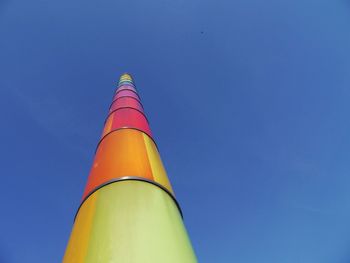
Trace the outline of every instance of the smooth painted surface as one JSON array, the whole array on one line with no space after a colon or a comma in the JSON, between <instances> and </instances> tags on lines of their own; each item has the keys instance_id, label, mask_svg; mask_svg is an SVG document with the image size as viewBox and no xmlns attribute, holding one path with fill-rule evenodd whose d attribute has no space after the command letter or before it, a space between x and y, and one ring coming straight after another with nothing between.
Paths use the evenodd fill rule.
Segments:
<instances>
[{"instance_id":1,"label":"smooth painted surface","mask_svg":"<svg viewBox=\"0 0 350 263\"><path fill-rule=\"evenodd\" d=\"M114 97L113 101L121 97L125 97L124 96L128 97L132 97L137 99L140 100L139 96L134 92L130 90L122 90L118 92L117 92L115 96Z\"/></svg>"},{"instance_id":2,"label":"smooth painted surface","mask_svg":"<svg viewBox=\"0 0 350 263\"><path fill-rule=\"evenodd\" d=\"M91 239L92 234L91 227L94 222L96 211L96 206L97 194L89 196L88 204L83 208L79 210L79 215L76 216L80 218L79 223L74 224L67 248L65 254L63 262L67 261L72 263L85 262L86 256L88 252L89 247L89 243Z\"/></svg>"},{"instance_id":3,"label":"smooth painted surface","mask_svg":"<svg viewBox=\"0 0 350 263\"><path fill-rule=\"evenodd\" d=\"M145 115L141 112L135 109L131 108L122 108L110 114L106 121L104 129L101 137L105 136L107 134L112 131L122 128L135 128L140 130L152 137L152 133Z\"/></svg>"},{"instance_id":4,"label":"smooth painted surface","mask_svg":"<svg viewBox=\"0 0 350 263\"><path fill-rule=\"evenodd\" d=\"M193 263L197 262L177 207L169 194L158 187L145 182L135 181L124 181L110 184L98 190L85 201L77 216L63 262L64 263L142 263Z\"/></svg>"},{"instance_id":5,"label":"smooth painted surface","mask_svg":"<svg viewBox=\"0 0 350 263\"><path fill-rule=\"evenodd\" d=\"M125 107L130 107L138 110L142 112L143 112L143 108L140 102L137 100L133 98L129 97L122 97L116 100L115 100L111 106L110 111L111 112L117 109Z\"/></svg>"},{"instance_id":6,"label":"smooth painted surface","mask_svg":"<svg viewBox=\"0 0 350 263\"><path fill-rule=\"evenodd\" d=\"M130 90L136 92L136 90L131 84L131 83L127 84L124 84L118 87L117 92L121 90Z\"/></svg>"},{"instance_id":7,"label":"smooth painted surface","mask_svg":"<svg viewBox=\"0 0 350 263\"><path fill-rule=\"evenodd\" d=\"M164 168L157 149L153 141L146 135L142 132L132 129L121 129L106 136L101 142L98 147L93 163L83 196L84 198L93 190L99 186L111 180L129 176L136 176L157 182L173 193L173 191Z\"/></svg>"}]
</instances>

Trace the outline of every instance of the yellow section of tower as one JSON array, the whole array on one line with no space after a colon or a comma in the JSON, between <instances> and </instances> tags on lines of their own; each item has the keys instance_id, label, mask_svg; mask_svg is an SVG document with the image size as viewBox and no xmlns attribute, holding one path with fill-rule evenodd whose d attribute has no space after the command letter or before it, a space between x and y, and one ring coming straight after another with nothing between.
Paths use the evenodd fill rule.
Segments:
<instances>
[{"instance_id":1,"label":"yellow section of tower","mask_svg":"<svg viewBox=\"0 0 350 263\"><path fill-rule=\"evenodd\" d=\"M91 230L95 214L96 204L97 195L93 195L89 197L88 203L90 203L83 208L85 209L80 209L75 222L71 235L68 246L67 246L63 262L85 262L85 258L88 251L88 247L91 236Z\"/></svg>"}]
</instances>

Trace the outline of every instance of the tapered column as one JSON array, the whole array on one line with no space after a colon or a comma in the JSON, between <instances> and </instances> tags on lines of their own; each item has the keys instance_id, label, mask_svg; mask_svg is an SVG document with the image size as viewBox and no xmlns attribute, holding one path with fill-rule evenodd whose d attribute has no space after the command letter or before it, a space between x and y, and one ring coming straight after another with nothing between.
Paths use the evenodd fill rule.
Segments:
<instances>
[{"instance_id":1,"label":"tapered column","mask_svg":"<svg viewBox=\"0 0 350 263\"><path fill-rule=\"evenodd\" d=\"M82 262L101 263L192 263L197 262L182 219L182 214L163 165L139 96L130 74L123 74L120 79L107 116L101 138L98 144L88 181L75 220L73 228L63 261L65 263L78 263Z\"/></svg>"}]
</instances>

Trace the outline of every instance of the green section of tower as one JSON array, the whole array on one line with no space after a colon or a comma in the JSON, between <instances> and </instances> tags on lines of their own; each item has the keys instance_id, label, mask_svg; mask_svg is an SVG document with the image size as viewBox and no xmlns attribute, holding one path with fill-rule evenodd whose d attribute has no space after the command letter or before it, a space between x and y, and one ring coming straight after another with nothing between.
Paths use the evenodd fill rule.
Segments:
<instances>
[{"instance_id":1,"label":"green section of tower","mask_svg":"<svg viewBox=\"0 0 350 263\"><path fill-rule=\"evenodd\" d=\"M169 194L156 186L145 182L137 181L122 181L105 186L96 192L84 203L76 220L75 225L85 225L80 230L76 227L72 234L71 240L75 240L75 244L69 244L64 262L105 263L113 263L193 263L197 262L189 240L178 209ZM86 243L78 237L89 236ZM79 252L77 249L84 253L78 257ZM80 244L85 244L84 248Z\"/></svg>"}]
</instances>

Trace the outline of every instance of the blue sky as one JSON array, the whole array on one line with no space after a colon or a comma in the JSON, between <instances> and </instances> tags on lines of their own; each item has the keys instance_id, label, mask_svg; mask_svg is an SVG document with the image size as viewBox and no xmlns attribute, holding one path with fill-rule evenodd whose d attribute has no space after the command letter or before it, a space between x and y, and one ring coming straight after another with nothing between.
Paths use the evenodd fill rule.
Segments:
<instances>
[{"instance_id":1,"label":"blue sky","mask_svg":"<svg viewBox=\"0 0 350 263\"><path fill-rule=\"evenodd\" d=\"M79 203L116 82L121 73L130 72L134 77L169 175L184 213L185 222L200 262L279 263L350 263L350 135L350 73L350 2L346 0L201 0L117 0L72 0L51 1L0 0L0 118L0 153L2 170L0 198L0 262L13 263L61 262L74 218Z\"/></svg>"}]
</instances>

